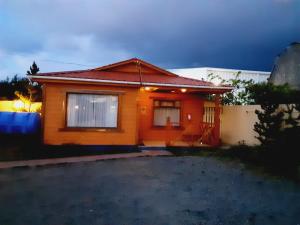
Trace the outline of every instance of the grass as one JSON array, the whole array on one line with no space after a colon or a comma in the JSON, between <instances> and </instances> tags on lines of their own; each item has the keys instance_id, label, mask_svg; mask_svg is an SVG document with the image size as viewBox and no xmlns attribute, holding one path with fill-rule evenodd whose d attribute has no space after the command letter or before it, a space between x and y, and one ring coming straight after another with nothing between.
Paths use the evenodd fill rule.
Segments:
<instances>
[{"instance_id":1,"label":"grass","mask_svg":"<svg viewBox=\"0 0 300 225\"><path fill-rule=\"evenodd\" d=\"M209 157L213 157L217 158L221 160L235 160L239 162L243 163L250 168L254 170L270 174L271 175L289 178L300 181L300 161L298 155L290 155L289 152L287 153L283 149L279 150L275 148L271 149L266 149L260 146L256 146L236 145L238 146L233 146L227 149L221 148L215 148L187 149L189 148L181 149L169 149L175 156L192 156Z\"/></svg>"}]
</instances>

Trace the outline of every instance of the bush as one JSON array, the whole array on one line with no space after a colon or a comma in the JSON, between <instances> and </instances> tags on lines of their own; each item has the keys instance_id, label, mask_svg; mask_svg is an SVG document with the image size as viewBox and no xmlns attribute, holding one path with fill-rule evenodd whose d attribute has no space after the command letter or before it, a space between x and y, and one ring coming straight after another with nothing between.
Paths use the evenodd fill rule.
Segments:
<instances>
[{"instance_id":1,"label":"bush","mask_svg":"<svg viewBox=\"0 0 300 225\"><path fill-rule=\"evenodd\" d=\"M299 99L300 94L299 91L293 90L286 84L284 85L275 85L268 83L264 83L262 84L258 84L252 85L249 89L256 103L261 105L262 110L258 110L256 111L259 121L255 124L254 129L258 134L257 138L261 143L262 159L266 166L278 172L292 175L297 173L300 162L299 151L297 147L300 139L300 116L293 116L296 114L300 115L300 103ZM280 106L284 103L285 107Z\"/></svg>"}]
</instances>

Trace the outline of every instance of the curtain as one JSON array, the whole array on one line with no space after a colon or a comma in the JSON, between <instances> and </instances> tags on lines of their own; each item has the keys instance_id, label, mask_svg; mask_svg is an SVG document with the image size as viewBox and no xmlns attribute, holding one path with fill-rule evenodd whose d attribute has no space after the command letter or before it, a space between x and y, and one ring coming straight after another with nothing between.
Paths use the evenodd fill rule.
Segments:
<instances>
[{"instance_id":1,"label":"curtain","mask_svg":"<svg viewBox=\"0 0 300 225\"><path fill-rule=\"evenodd\" d=\"M172 126L180 126L180 109L178 108L156 108L154 111L154 126L166 126L167 119L169 116Z\"/></svg>"},{"instance_id":2,"label":"curtain","mask_svg":"<svg viewBox=\"0 0 300 225\"><path fill-rule=\"evenodd\" d=\"M118 97L110 95L85 94L75 94L71 93L73 94L68 94L67 119L67 127L101 127L106 128L112 127L117 127L118 102Z\"/></svg>"}]
</instances>

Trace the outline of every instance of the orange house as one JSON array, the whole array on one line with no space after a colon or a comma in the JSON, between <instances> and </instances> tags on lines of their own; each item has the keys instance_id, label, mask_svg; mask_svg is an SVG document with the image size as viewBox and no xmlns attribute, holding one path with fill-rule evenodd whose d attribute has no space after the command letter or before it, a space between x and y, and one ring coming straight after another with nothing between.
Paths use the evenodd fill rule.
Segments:
<instances>
[{"instance_id":1,"label":"orange house","mask_svg":"<svg viewBox=\"0 0 300 225\"><path fill-rule=\"evenodd\" d=\"M232 87L224 86L216 86L209 82L181 77L137 58L136 58L93 69L63 72L41 73L28 77L43 85L43 143L50 145L62 145L66 144L85 145L110 146L167 145L173 146L201 145L205 144L217 146L220 142L220 94L231 91ZM205 102L209 94L214 94L214 104L207 107Z\"/></svg>"}]
</instances>

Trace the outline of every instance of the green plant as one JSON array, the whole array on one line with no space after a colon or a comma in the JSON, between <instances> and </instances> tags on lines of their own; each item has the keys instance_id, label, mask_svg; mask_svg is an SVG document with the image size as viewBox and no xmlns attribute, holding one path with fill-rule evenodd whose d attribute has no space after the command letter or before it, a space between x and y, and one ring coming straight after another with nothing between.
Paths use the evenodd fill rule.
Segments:
<instances>
[{"instance_id":1,"label":"green plant","mask_svg":"<svg viewBox=\"0 0 300 225\"><path fill-rule=\"evenodd\" d=\"M208 77L208 81L216 81L222 85L228 85L233 87L233 91L226 93L222 95L222 104L225 105L246 105L253 104L253 100L247 88L249 86L255 83L252 79L248 80L242 79L240 77L241 72L237 72L237 73L234 78L228 80L222 79L219 75L213 74L209 74Z\"/></svg>"},{"instance_id":2,"label":"green plant","mask_svg":"<svg viewBox=\"0 0 300 225\"><path fill-rule=\"evenodd\" d=\"M10 100L14 100L16 97L25 99L29 101L30 102L41 101L42 95L41 86L37 83L33 83L26 77L20 77L16 75L11 78L11 79L7 78L4 80L0 81L0 98L3 99ZM30 67L30 71L27 71L27 74L35 74L40 70L34 62L32 66Z\"/></svg>"},{"instance_id":3,"label":"green plant","mask_svg":"<svg viewBox=\"0 0 300 225\"><path fill-rule=\"evenodd\" d=\"M254 125L254 129L258 134L257 139L261 142L264 160L263 161L271 168L284 173L288 172L290 174L297 171L300 161L300 156L298 148L298 141L300 138L300 109L299 105L300 101L299 92L290 88L287 84L283 85L274 85L270 83L263 83L259 84L255 84L248 87L250 93L255 101L255 103L261 105L261 110L255 110L259 121Z\"/></svg>"},{"instance_id":4,"label":"green plant","mask_svg":"<svg viewBox=\"0 0 300 225\"><path fill-rule=\"evenodd\" d=\"M257 110L254 112L258 115L259 122L255 123L254 130L259 134L258 138L262 145L267 145L274 142L278 139L280 139L281 132L288 126L295 127L299 126L299 122L300 116L294 116L295 114L298 115L297 110L299 113L299 93L296 91L291 89L288 84L282 85L274 85L270 83L262 83L258 84L254 84L248 87L247 88L253 99L254 99L255 103L260 105L262 110Z\"/></svg>"},{"instance_id":5,"label":"green plant","mask_svg":"<svg viewBox=\"0 0 300 225\"><path fill-rule=\"evenodd\" d=\"M31 67L30 65L30 70L27 71L27 75L33 75L38 73L39 72L39 68L35 62L35 60L32 65Z\"/></svg>"}]
</instances>

